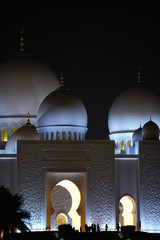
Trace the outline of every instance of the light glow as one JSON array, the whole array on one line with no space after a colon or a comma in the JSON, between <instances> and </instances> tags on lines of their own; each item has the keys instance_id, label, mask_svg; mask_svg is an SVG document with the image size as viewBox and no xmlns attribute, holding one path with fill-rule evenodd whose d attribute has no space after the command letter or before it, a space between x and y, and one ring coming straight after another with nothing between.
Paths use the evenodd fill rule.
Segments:
<instances>
[{"instance_id":1,"label":"light glow","mask_svg":"<svg viewBox=\"0 0 160 240\"><path fill-rule=\"evenodd\" d=\"M130 225L134 225L135 227L136 223L136 217L134 212L135 210L135 204L134 199L127 195L123 197L120 200L119 209L120 207L120 215L119 213L120 218L119 225L121 226Z\"/></svg>"},{"instance_id":2,"label":"light glow","mask_svg":"<svg viewBox=\"0 0 160 240\"><path fill-rule=\"evenodd\" d=\"M7 142L8 138L8 133L7 128L3 128L1 131L1 142Z\"/></svg>"},{"instance_id":3,"label":"light glow","mask_svg":"<svg viewBox=\"0 0 160 240\"><path fill-rule=\"evenodd\" d=\"M59 225L63 224L67 224L68 222L67 216L65 214L61 213L57 216L56 223L57 221L57 230L59 226Z\"/></svg>"},{"instance_id":4,"label":"light glow","mask_svg":"<svg viewBox=\"0 0 160 240\"><path fill-rule=\"evenodd\" d=\"M79 230L81 225L81 217L77 212L77 210L79 206L81 199L80 191L79 190L77 186L72 182L68 180L64 180L60 182L57 185L61 186L67 189L71 196L72 200L72 205L70 211L69 210L68 214L72 220L72 226L75 227L76 230Z\"/></svg>"}]
</instances>

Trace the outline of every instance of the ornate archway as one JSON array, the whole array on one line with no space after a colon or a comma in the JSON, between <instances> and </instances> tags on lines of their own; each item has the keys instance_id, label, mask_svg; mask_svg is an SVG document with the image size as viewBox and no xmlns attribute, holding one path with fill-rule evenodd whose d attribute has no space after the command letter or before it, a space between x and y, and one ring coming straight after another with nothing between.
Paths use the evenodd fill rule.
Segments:
<instances>
[{"instance_id":1,"label":"ornate archway","mask_svg":"<svg viewBox=\"0 0 160 240\"><path fill-rule=\"evenodd\" d=\"M51 203L54 209L54 213L51 217L51 228L58 228L58 224L59 225L57 221L60 216L60 220L65 220L66 223L70 223L75 229L79 230L81 225L81 217L77 212L77 210L80 204L81 198L80 192L78 188L72 181L67 180L63 180L56 184L51 193Z\"/></svg>"},{"instance_id":2,"label":"ornate archway","mask_svg":"<svg viewBox=\"0 0 160 240\"><path fill-rule=\"evenodd\" d=\"M128 195L126 195L122 197L119 202L119 226L132 225L136 226L136 216L135 212L136 206L134 199L130 196Z\"/></svg>"}]
</instances>

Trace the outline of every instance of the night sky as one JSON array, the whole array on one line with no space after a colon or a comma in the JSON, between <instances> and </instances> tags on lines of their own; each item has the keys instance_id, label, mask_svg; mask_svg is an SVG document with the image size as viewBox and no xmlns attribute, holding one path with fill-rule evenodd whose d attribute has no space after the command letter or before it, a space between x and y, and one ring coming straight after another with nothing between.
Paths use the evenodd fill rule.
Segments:
<instances>
[{"instance_id":1,"label":"night sky","mask_svg":"<svg viewBox=\"0 0 160 240\"><path fill-rule=\"evenodd\" d=\"M23 26L25 30L24 35L25 52L47 64L53 71L58 78L63 73L66 88L68 88L83 101L88 113L88 128L87 139L106 139L108 132L108 125L107 120L110 107L115 97L125 89L136 84L138 64L142 66L142 82L144 86L160 91L160 14L159 12L158 1L150 1L149 3L137 1L86 1L64 1L58 0L48 4L36 3L20 4L12 3L1 6L0 13L0 62L18 52L19 46L19 29Z\"/></svg>"}]
</instances>

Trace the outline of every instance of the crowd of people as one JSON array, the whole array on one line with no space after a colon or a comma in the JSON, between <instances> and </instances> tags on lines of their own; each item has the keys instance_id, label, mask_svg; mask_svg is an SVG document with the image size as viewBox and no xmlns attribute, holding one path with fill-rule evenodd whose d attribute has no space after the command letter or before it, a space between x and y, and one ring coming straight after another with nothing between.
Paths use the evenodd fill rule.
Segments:
<instances>
[{"instance_id":1,"label":"crowd of people","mask_svg":"<svg viewBox=\"0 0 160 240\"><path fill-rule=\"evenodd\" d=\"M91 224L93 225L89 226L86 224L85 225L85 232L100 232L100 227L98 223L97 222L97 226L96 224ZM105 231L109 230L108 229L108 225L106 223L105 227Z\"/></svg>"}]
</instances>

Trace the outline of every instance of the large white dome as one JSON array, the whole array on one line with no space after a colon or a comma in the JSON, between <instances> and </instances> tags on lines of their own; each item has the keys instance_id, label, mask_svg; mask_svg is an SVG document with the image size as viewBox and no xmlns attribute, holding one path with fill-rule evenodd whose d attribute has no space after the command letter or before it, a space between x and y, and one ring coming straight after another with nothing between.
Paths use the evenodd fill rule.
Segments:
<instances>
[{"instance_id":1,"label":"large white dome","mask_svg":"<svg viewBox=\"0 0 160 240\"><path fill-rule=\"evenodd\" d=\"M59 82L53 72L45 65L39 62L32 59L26 55L20 54L0 64L0 118L0 127L1 129L5 127L9 130L13 127L17 128L23 125L26 121L27 113L29 113L33 123L36 125L36 119L37 113L39 106L45 97L59 86Z\"/></svg>"},{"instance_id":2,"label":"large white dome","mask_svg":"<svg viewBox=\"0 0 160 240\"><path fill-rule=\"evenodd\" d=\"M38 127L46 126L51 125L64 125L81 126L86 127L87 125L87 115L86 110L83 104L80 99L76 97L68 90L62 87L60 87L60 88L53 92L48 96L46 97L40 106L38 113L37 119Z\"/></svg>"},{"instance_id":3,"label":"large white dome","mask_svg":"<svg viewBox=\"0 0 160 240\"><path fill-rule=\"evenodd\" d=\"M160 96L156 92L140 87L142 86L138 86L127 90L121 93L114 101L109 112L108 118L109 136L110 140L114 140L116 145L115 150L116 153L124 152L128 153L129 149L134 143L133 133L151 119L160 127Z\"/></svg>"},{"instance_id":4,"label":"large white dome","mask_svg":"<svg viewBox=\"0 0 160 240\"><path fill-rule=\"evenodd\" d=\"M82 101L71 93L70 90L65 89L64 86L62 86L47 96L39 107L37 119L38 129L39 132L46 132L51 131L51 127L53 132L58 132L67 131L74 132L72 131L78 132L85 133L87 129L87 113Z\"/></svg>"},{"instance_id":5,"label":"large white dome","mask_svg":"<svg viewBox=\"0 0 160 240\"><path fill-rule=\"evenodd\" d=\"M138 87L132 88L121 93L114 101L109 112L108 123L109 130L110 134L119 133L129 132L133 132L141 126L139 125L143 126L146 122L148 122L150 118L160 127L160 96L156 92L140 87L136 86Z\"/></svg>"}]
</instances>

